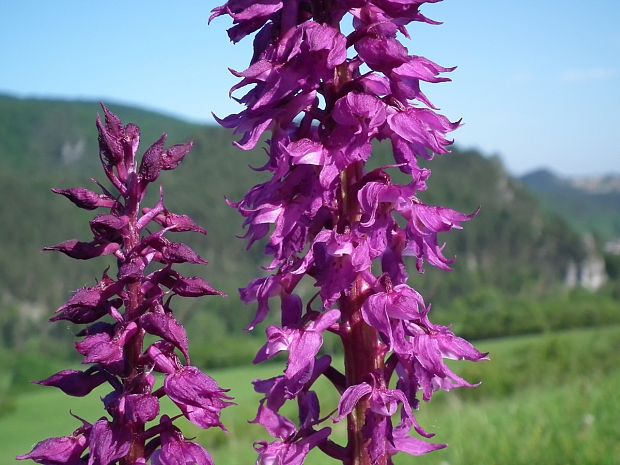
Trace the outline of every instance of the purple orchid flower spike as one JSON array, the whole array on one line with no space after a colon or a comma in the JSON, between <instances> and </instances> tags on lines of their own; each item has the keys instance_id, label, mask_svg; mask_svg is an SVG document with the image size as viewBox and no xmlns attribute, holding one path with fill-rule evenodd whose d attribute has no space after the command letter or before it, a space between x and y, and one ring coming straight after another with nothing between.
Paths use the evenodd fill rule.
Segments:
<instances>
[{"instance_id":1,"label":"purple orchid flower spike","mask_svg":"<svg viewBox=\"0 0 620 465\"><path fill-rule=\"evenodd\" d=\"M166 208L161 188L159 202L152 208L141 207L149 186L164 172L176 168L191 150L191 143L165 147L165 134L146 151L139 162L137 158L140 130L133 124L124 124L103 105L104 121L98 120L100 158L107 178L117 192L113 194L103 187L101 195L83 188L52 189L84 210L107 209L89 222L94 238L89 242L72 240L44 249L61 252L75 259L89 259L105 255L114 255L119 263L116 279L105 273L96 285L77 290L67 302L57 309L51 321L68 320L75 324L90 325L78 332L77 351L84 356L83 363L91 366L83 371L63 370L37 383L58 388L70 396L83 397L107 382L114 389L102 399L109 417L103 417L91 424L85 423L70 436L45 440L36 445L30 453L16 458L51 465L130 465L151 463L165 465L185 463L213 465L211 457L201 446L185 440L171 418L163 414L158 426L146 426L160 415L160 398L167 395L187 418L201 428L222 427L220 412L231 404L230 399L214 380L191 365L187 333L169 307L169 296L194 297L222 294L201 277L186 277L172 268L177 263L206 264L205 260L188 246L168 239L168 234L188 231L206 234L189 216L172 213ZM152 371L163 373L163 386L157 387ZM159 339L147 348L144 341L147 334Z\"/></svg>"},{"instance_id":2,"label":"purple orchid flower spike","mask_svg":"<svg viewBox=\"0 0 620 465\"><path fill-rule=\"evenodd\" d=\"M459 228L475 216L423 203L418 194L426 190L431 172L419 163L449 153L449 133L461 125L440 114L422 90L423 85L450 81L444 74L454 70L409 52L400 39L408 36L407 25L416 22L438 24L420 13L421 6L441 0L385 0L335 1L313 0L259 1L230 0L213 10L211 19L228 14L234 23L228 34L234 43L254 33L254 51L248 69L231 72L240 79L230 92L245 88L245 94L237 99L246 109L217 121L241 137L235 144L244 151L255 148L266 134L268 160L260 170L271 172L269 180L252 188L242 200L230 203L245 219L247 246L265 239L269 276L258 278L241 291L242 301L259 305L250 330L266 320L278 297L282 311L281 325L267 327L267 341L254 360L259 364L286 350L289 363L281 376L253 383L256 391L264 395L254 422L263 425L275 441L256 443L260 464L301 465L314 447L347 465L390 465L396 452L419 455L445 447L425 441L429 436L417 422L414 411L437 390L476 386L460 378L446 366L444 359L478 361L488 358L448 328L432 324L424 298L410 285L404 257L413 257L418 273L427 265L448 271L454 260L445 254L439 235ZM348 443L340 446L330 439L330 430L324 425L332 415L322 414L311 384L324 375L342 395L336 420L347 420ZM345 356L344 373L332 366L330 357L320 356L325 332L335 333L342 342ZM395 163L369 171L367 167L375 140L391 145ZM290 400L297 400L300 416L298 423L284 416L279 409ZM318 289L310 301L303 306L304 278L309 278ZM404 185L394 181L391 173L397 169L410 178ZM340 25L352 19L353 29L345 35Z\"/></svg>"}]
</instances>

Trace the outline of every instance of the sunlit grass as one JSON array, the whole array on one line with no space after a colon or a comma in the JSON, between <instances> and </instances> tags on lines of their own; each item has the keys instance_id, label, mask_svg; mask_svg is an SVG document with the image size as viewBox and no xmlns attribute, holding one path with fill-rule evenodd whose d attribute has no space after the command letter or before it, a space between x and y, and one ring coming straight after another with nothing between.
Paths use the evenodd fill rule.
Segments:
<instances>
[{"instance_id":1,"label":"sunlit grass","mask_svg":"<svg viewBox=\"0 0 620 465\"><path fill-rule=\"evenodd\" d=\"M620 367L614 365L620 346L620 327L481 342L481 349L491 351L494 360L467 370L474 381L481 379L485 382L475 397L454 393L438 396L437 401L423 405L418 418L426 428L437 433L436 442L447 442L450 448L423 458L399 457L397 464L492 465L615 465L620 457L620 396L616 393L620 382ZM102 415L101 404L97 396L81 399L71 399L54 390L41 388L39 392L29 392L18 397L15 412L0 419L0 462L10 464L15 455L26 452L41 438L68 434L79 424L69 416L69 410L92 421ZM202 432L185 423L186 435L197 435L197 440L207 444L219 465L254 464L255 456L251 443L263 436L261 428L247 423L255 414L258 397L251 390L250 380L274 376L283 367L274 364L263 367L237 368L210 372L222 386L230 387L239 406L225 410L224 421L230 430L228 434L214 430ZM337 403L337 395L326 382L317 386L325 413ZM333 463L320 454L311 455L307 463L313 465ZM337 438L345 436L342 425L335 425ZM174 413L175 406L164 404L163 409Z\"/></svg>"}]
</instances>

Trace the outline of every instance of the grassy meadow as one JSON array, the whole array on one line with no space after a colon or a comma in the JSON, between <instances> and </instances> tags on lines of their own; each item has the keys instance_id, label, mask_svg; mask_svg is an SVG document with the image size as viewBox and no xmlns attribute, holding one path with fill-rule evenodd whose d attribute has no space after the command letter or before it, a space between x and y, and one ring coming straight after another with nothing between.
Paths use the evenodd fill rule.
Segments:
<instances>
[{"instance_id":1,"label":"grassy meadow","mask_svg":"<svg viewBox=\"0 0 620 465\"><path fill-rule=\"evenodd\" d=\"M620 463L620 395L620 367L617 363L620 352L620 326L601 329L588 329L482 341L478 345L480 349L491 352L492 361L481 364L455 363L456 370L472 381L484 381L478 389L437 395L430 404L423 404L418 416L422 425L437 433L436 441L449 443L449 448L419 459L400 455L396 464L481 465L615 465ZM42 387L16 395L14 410L0 418L0 464L11 464L15 455L29 451L33 444L44 438L69 434L77 425L68 411L94 422L103 412L97 394L81 400L70 398L56 390ZM275 375L282 367L281 363L257 367L242 367L209 371L222 386L230 387L239 406L225 410L224 421L230 432L199 431L186 422L181 422L187 436L196 436L198 441L207 444L218 465L254 464L255 454L251 447L251 442L264 437L260 427L248 423L255 413L257 396L251 390L250 380ZM337 394L327 383L318 383L323 412L327 413L336 406ZM317 452L305 463L312 465L336 463ZM344 424L333 425L339 439L345 436ZM175 406L166 403L164 411L175 412ZM101 389L96 393L103 396L107 390Z\"/></svg>"}]
</instances>

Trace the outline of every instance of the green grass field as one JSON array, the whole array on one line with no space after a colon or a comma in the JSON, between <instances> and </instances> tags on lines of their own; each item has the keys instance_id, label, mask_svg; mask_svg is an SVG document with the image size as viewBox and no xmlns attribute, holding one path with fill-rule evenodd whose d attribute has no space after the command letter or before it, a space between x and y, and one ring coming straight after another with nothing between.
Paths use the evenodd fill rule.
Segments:
<instances>
[{"instance_id":1,"label":"green grass field","mask_svg":"<svg viewBox=\"0 0 620 465\"><path fill-rule=\"evenodd\" d=\"M616 465L620 463L620 367L617 363L620 352L620 328L612 327L480 342L479 348L490 351L493 360L484 364L468 365L459 371L473 381L483 380L483 385L475 391L439 395L432 403L422 405L419 418L424 427L437 433L436 441L449 443L449 448L422 458L399 457L396 464L485 465ZM55 390L42 388L37 392L30 391L18 396L15 412L0 418L0 464L11 464L15 455L27 452L34 443L43 438L68 434L78 424L69 416L69 410L89 420L96 420L103 412L96 394L87 399L72 399ZM275 365L220 370L209 373L224 386L230 387L239 406L226 410L223 420L231 431L227 434L217 431L197 431L185 422L186 434L207 445L219 465L254 464L255 456L250 443L262 437L261 427L246 423L255 413L257 396L253 394L249 383L252 379L272 376L282 369L281 365ZM324 382L318 385L324 411L328 413L338 400L334 391ZM318 453L305 462L311 465L335 463ZM338 437L344 437L344 425L334 425ZM163 409L174 413L175 406L165 405Z\"/></svg>"}]
</instances>

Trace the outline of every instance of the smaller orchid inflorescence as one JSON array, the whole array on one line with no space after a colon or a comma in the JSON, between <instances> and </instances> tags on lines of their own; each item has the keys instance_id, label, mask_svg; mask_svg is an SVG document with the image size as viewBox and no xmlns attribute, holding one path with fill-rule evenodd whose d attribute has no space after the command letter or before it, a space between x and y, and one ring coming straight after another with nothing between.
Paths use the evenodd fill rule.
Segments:
<instances>
[{"instance_id":1,"label":"smaller orchid inflorescence","mask_svg":"<svg viewBox=\"0 0 620 465\"><path fill-rule=\"evenodd\" d=\"M123 126L119 119L104 106L105 124L97 117L100 157L105 173L113 188L109 189L98 183L101 194L82 188L52 189L81 208L88 210L109 209L109 213L97 216L89 222L95 239L91 242L67 241L45 249L62 252L72 258L84 260L107 255L114 255L119 263L116 280L105 272L96 286L79 289L56 313L50 321L66 321L85 326L77 335L84 338L76 344L77 351L84 356L83 363L91 365L86 371L64 370L37 384L56 387L71 396L83 397L107 381L114 389L101 400L110 418L103 417L92 423L76 417L82 424L70 436L47 439L37 444L30 453L16 458L22 460L29 459L44 465L137 465L149 462L158 465L188 463L202 465L212 465L213 461L207 451L197 444L186 440L173 421L182 416L201 428L223 427L220 418L221 410L231 405L231 399L215 381L190 364L188 341L185 329L174 317L170 304L172 296L193 297L223 294L200 277L184 277L172 268L179 263L206 264L205 260L187 245L169 240L166 235L176 232L207 233L188 216L171 213L165 206L162 189L155 208L141 208L149 185L157 180L162 170L175 170L192 148L192 142L165 148L166 134L146 150L139 165L136 159L141 130L132 123ZM173 418L160 414L160 398L165 396L175 403L182 413ZM145 349L145 335L159 338ZM164 380L159 388L153 372L162 373Z\"/></svg>"},{"instance_id":2,"label":"smaller orchid inflorescence","mask_svg":"<svg viewBox=\"0 0 620 465\"><path fill-rule=\"evenodd\" d=\"M213 10L212 18L228 14L234 22L227 34L234 43L254 33L254 52L248 69L231 72L241 80L232 89L251 88L237 100L247 108L218 121L242 136L236 146L251 151L267 133L268 160L262 169L273 175L268 181L252 188L235 206L244 217L249 244L266 239L265 253L271 256L270 275L256 280L241 291L242 300L259 304L251 329L266 319L272 299L280 298L281 326L267 327L267 342L256 357L257 364L287 350L288 364L282 376L254 383L256 391L264 395L255 422L263 425L275 440L256 443L260 465L301 465L314 447L347 465L389 465L397 452L420 455L445 447L419 439L432 437L418 423L414 413L422 399L428 402L435 391L474 386L452 372L443 359L479 361L487 357L446 327L433 324L429 318L430 307L410 285L404 257L413 257L420 273L426 263L448 271L452 260L445 256L438 235L458 228L473 217L448 208L425 204L418 194L426 189L431 172L418 161L449 153L448 133L460 125L441 115L421 90L421 84L448 81L442 74L451 71L421 56L411 55L399 37L410 38L406 26L415 22L437 24L420 13L420 6L441 0L231 0ZM335 414L323 413L313 383L324 375L342 395ZM326 331L339 336L344 350L344 372L333 365L330 355L320 354ZM375 141L391 143L394 163L373 170L367 166ZM347 443L337 444L329 424L347 419ZM297 401L300 421L284 417L281 408L288 401ZM302 279L309 278L319 290L304 306ZM399 170L408 180L400 185L392 173ZM352 25L345 34L340 26L348 18Z\"/></svg>"}]
</instances>

